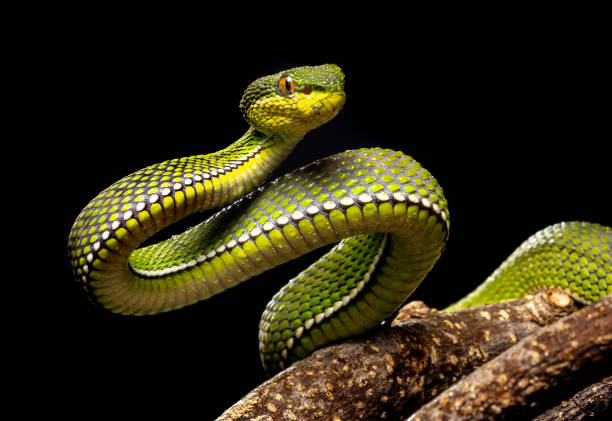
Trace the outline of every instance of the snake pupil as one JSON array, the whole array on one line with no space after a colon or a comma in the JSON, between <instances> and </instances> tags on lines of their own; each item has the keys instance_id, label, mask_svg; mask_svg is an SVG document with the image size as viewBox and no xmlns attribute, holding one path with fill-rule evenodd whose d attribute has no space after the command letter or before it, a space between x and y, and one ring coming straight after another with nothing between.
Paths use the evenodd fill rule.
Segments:
<instances>
[{"instance_id":1,"label":"snake pupil","mask_svg":"<svg viewBox=\"0 0 612 421\"><path fill-rule=\"evenodd\" d=\"M293 93L295 89L295 85L294 80L289 76L285 76L287 77L283 77L280 81L280 85L281 89L285 94L289 94Z\"/></svg>"}]
</instances>

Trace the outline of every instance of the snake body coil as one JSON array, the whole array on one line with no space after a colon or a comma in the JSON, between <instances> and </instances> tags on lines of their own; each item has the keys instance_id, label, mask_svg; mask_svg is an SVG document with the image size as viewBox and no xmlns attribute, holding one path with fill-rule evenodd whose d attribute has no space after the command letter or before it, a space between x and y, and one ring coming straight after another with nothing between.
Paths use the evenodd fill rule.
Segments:
<instances>
[{"instance_id":1,"label":"snake body coil","mask_svg":"<svg viewBox=\"0 0 612 421\"><path fill-rule=\"evenodd\" d=\"M126 314L151 314L177 309L208 298L269 269L322 246L337 243L329 252L282 288L268 304L260 322L259 338L262 361L271 373L334 341L364 332L390 316L418 286L440 256L449 232L449 211L441 188L431 174L412 158L400 152L376 148L349 151L325 158L256 189L308 132L333 118L344 104L344 76L336 65L296 68L256 80L247 89L241 102L242 113L251 126L245 135L222 151L166 161L133 173L104 190L86 206L76 220L70 233L68 246L75 277L92 299L110 311ZM511 298L550 284L563 287L588 303L612 291L612 229L594 224L568 223L549 227L528 240L481 287L452 308ZM224 205L228 205L203 223L160 243L138 248L148 237L188 215Z\"/></svg>"}]
</instances>

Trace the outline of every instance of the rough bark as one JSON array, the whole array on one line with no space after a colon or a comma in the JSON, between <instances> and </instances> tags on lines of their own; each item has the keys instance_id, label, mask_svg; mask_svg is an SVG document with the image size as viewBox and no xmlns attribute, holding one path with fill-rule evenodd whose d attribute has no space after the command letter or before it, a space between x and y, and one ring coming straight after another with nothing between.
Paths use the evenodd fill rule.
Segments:
<instances>
[{"instance_id":1,"label":"rough bark","mask_svg":"<svg viewBox=\"0 0 612 421\"><path fill-rule=\"evenodd\" d=\"M606 411L610 416L610 406L612 403L612 376L608 376L600 381L586 387L576 393L568 399L563 401L559 404L536 417L533 421L557 421L561 420L568 421L579 421L585 418L594 419L591 417L603 417ZM611 415L609 419L612 419Z\"/></svg>"},{"instance_id":2,"label":"rough bark","mask_svg":"<svg viewBox=\"0 0 612 421\"><path fill-rule=\"evenodd\" d=\"M527 298L449 313L433 311L421 303L411 303L404 307L393 323L362 337L317 351L309 357L295 364L258 387L221 415L220 420L325 420L398 419L411 413L477 367L490 360L541 328L571 313L575 308L573 300L561 290L550 290Z\"/></svg>"},{"instance_id":3,"label":"rough bark","mask_svg":"<svg viewBox=\"0 0 612 421\"><path fill-rule=\"evenodd\" d=\"M410 421L468 419L472 420L491 419L514 419L520 414L529 414L528 407L537 405L546 395L548 390L572 378L572 374L588 367L590 372L595 373L605 367L605 359L610 357L612 350L612 295L586 307L530 335L491 361L478 368L468 376L443 392L410 417Z\"/></svg>"}]
</instances>

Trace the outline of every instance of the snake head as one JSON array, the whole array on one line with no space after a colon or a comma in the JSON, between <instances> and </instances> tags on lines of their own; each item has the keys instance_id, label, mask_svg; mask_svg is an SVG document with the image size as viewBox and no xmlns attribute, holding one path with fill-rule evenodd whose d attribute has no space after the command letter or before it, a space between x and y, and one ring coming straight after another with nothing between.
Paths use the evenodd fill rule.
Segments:
<instances>
[{"instance_id":1,"label":"snake head","mask_svg":"<svg viewBox=\"0 0 612 421\"><path fill-rule=\"evenodd\" d=\"M244 93L240 105L241 112L248 123L257 130L270 135L279 135L284 138L301 138L307 132L327 122L337 115L345 102L344 83L344 75L339 67L333 63L323 65L298 67L260 78L251 83Z\"/></svg>"}]
</instances>

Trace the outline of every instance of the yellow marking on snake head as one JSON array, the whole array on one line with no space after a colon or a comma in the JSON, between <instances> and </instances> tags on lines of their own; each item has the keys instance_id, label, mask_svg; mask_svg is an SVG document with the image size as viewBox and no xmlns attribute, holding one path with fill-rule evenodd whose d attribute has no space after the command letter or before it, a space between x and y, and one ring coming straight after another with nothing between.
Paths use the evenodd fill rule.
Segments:
<instances>
[{"instance_id":1,"label":"yellow marking on snake head","mask_svg":"<svg viewBox=\"0 0 612 421\"><path fill-rule=\"evenodd\" d=\"M241 103L241 109L245 118L252 127L266 134L278 134L284 137L301 137L307 132L327 122L337 115L345 102L344 83L344 76L337 65L324 65L313 67L300 67L292 69L273 75L261 78L252 83L244 93Z\"/></svg>"}]
</instances>

